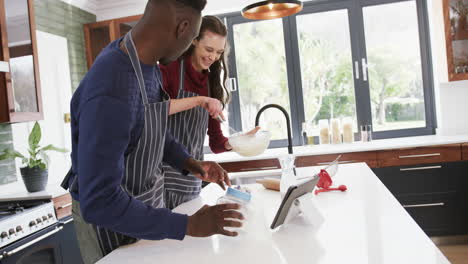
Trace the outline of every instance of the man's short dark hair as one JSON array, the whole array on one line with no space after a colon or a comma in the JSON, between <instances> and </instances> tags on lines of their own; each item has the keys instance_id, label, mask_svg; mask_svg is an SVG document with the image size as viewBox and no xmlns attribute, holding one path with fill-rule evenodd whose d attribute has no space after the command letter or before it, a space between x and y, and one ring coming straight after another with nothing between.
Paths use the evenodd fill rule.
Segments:
<instances>
[{"instance_id":1,"label":"man's short dark hair","mask_svg":"<svg viewBox=\"0 0 468 264\"><path fill-rule=\"evenodd\" d=\"M207 1L205 0L172 0L187 6L191 7L194 9L199 12L203 12L201 11L205 8Z\"/></svg>"}]
</instances>

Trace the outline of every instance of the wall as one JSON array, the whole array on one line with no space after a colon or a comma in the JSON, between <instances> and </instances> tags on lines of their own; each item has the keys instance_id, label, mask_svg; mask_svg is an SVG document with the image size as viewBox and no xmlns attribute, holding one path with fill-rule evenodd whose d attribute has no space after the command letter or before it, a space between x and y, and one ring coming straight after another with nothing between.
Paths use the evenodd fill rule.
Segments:
<instances>
[{"instance_id":1,"label":"wall","mask_svg":"<svg viewBox=\"0 0 468 264\"><path fill-rule=\"evenodd\" d=\"M36 29L40 31L46 32L63 37L67 39L70 71L70 85L66 85L66 89L76 89L87 70L85 52L83 30L83 24L96 21L96 16L77 7L58 0L35 0L35 7ZM13 141L21 143L15 145L21 145L27 142L27 135L32 127L32 123L14 124L15 125L0 124L0 150L13 147ZM23 188L21 180L17 181L19 173L18 168L12 160L0 162L0 193L9 192L19 188ZM44 142L47 142L47 135L44 135ZM12 130L16 133L13 135ZM11 183L6 185L1 184Z\"/></svg>"},{"instance_id":2,"label":"wall","mask_svg":"<svg viewBox=\"0 0 468 264\"><path fill-rule=\"evenodd\" d=\"M83 24L94 22L96 21L96 16L74 6L58 0L35 0L36 22L36 29L41 31L46 32L67 38L68 42L70 69L72 86L72 90L76 89L79 83L87 71L83 28Z\"/></svg>"}]
</instances>

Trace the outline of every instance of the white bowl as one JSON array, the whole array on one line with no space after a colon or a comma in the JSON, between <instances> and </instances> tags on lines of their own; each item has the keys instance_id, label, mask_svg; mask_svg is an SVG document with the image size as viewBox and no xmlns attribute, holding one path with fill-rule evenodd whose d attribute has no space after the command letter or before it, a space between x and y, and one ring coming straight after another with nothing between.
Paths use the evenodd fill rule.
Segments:
<instances>
[{"instance_id":1,"label":"white bowl","mask_svg":"<svg viewBox=\"0 0 468 264\"><path fill-rule=\"evenodd\" d=\"M268 147L270 140L272 134L268 131L259 131L253 135L245 135L243 132L234 134L229 138L229 142L235 152L242 156L250 157L259 155L263 153Z\"/></svg>"}]
</instances>

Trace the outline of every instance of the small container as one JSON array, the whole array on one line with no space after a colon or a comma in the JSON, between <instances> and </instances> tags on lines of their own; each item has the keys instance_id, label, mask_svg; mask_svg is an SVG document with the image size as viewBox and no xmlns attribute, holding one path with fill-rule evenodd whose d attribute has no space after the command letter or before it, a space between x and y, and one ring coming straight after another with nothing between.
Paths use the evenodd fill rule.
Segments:
<instances>
[{"instance_id":1,"label":"small container","mask_svg":"<svg viewBox=\"0 0 468 264\"><path fill-rule=\"evenodd\" d=\"M314 127L312 123L310 123L308 124L307 135L307 139L308 145L314 145L314 135L318 134L317 133L316 129L314 132L313 126Z\"/></svg>"},{"instance_id":2,"label":"small container","mask_svg":"<svg viewBox=\"0 0 468 264\"><path fill-rule=\"evenodd\" d=\"M341 144L342 142L341 131L340 126L341 128L340 121L340 120L336 118L334 118L330 120L331 125L331 143L334 144Z\"/></svg>"},{"instance_id":3,"label":"small container","mask_svg":"<svg viewBox=\"0 0 468 264\"><path fill-rule=\"evenodd\" d=\"M308 127L306 122L303 122L302 125L301 140L301 144L304 146L309 144L308 139Z\"/></svg>"},{"instance_id":4,"label":"small container","mask_svg":"<svg viewBox=\"0 0 468 264\"><path fill-rule=\"evenodd\" d=\"M343 142L346 143L353 143L354 141L353 125L353 121L352 118L348 117L347 117L343 119Z\"/></svg>"},{"instance_id":5,"label":"small container","mask_svg":"<svg viewBox=\"0 0 468 264\"><path fill-rule=\"evenodd\" d=\"M361 141L364 142L368 142L372 141L372 126L370 125L362 125L361 128Z\"/></svg>"},{"instance_id":6,"label":"small container","mask_svg":"<svg viewBox=\"0 0 468 264\"><path fill-rule=\"evenodd\" d=\"M321 119L323 120L319 120L319 138L320 144L330 144L330 136L329 127L329 123L327 119Z\"/></svg>"},{"instance_id":7,"label":"small container","mask_svg":"<svg viewBox=\"0 0 468 264\"><path fill-rule=\"evenodd\" d=\"M368 142L372 141L372 125L367 125L367 136Z\"/></svg>"},{"instance_id":8,"label":"small container","mask_svg":"<svg viewBox=\"0 0 468 264\"><path fill-rule=\"evenodd\" d=\"M364 142L368 142L367 131L367 126L365 125L361 125L360 127L361 141Z\"/></svg>"},{"instance_id":9,"label":"small container","mask_svg":"<svg viewBox=\"0 0 468 264\"><path fill-rule=\"evenodd\" d=\"M224 228L229 231L234 231L243 230L245 226L246 222L244 222L248 219L249 211L250 211L249 206L252 195L245 189L239 186L236 188L228 187L228 188L225 195L219 198L218 197L217 204L237 203L236 204L241 204L241 208L239 210L242 214L244 216L243 225L241 228L236 228L232 227ZM237 219L235 219L235 221L240 221Z\"/></svg>"}]
</instances>

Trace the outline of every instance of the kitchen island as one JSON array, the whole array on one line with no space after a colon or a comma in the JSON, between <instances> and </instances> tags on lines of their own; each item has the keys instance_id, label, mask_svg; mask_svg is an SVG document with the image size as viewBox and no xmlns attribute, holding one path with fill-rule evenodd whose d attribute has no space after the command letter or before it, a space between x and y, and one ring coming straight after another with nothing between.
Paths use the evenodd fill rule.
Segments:
<instances>
[{"instance_id":1,"label":"kitchen island","mask_svg":"<svg viewBox=\"0 0 468 264\"><path fill-rule=\"evenodd\" d=\"M324 221L307 222L300 216L276 230L270 230L269 226L280 203L280 194L274 191L266 190L260 185L248 185L252 191L251 212L248 219L248 228L237 237L233 238L217 235L206 238L197 238L187 237L182 241L169 240L159 241L140 241L134 244L122 247L109 254L98 263L220 263L368 263L416 263L435 264L449 262L364 162L340 165L337 175L333 179L335 185L346 184L349 190L345 192L322 193L317 195L308 194L312 202L323 217ZM174 211L181 213L193 214L204 204L214 205L223 192L217 185L211 184L203 189L200 197L177 207ZM299 176L311 175L317 170L317 166L297 169Z\"/></svg>"}]
</instances>

